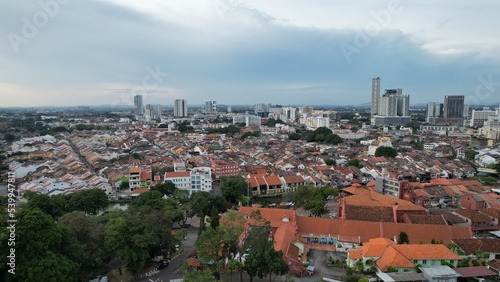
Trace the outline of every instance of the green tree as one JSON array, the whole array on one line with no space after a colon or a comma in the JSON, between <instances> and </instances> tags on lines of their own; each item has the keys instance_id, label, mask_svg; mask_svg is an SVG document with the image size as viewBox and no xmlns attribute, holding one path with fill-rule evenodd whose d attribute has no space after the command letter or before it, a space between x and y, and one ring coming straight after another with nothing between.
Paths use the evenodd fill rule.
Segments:
<instances>
[{"instance_id":1,"label":"green tree","mask_svg":"<svg viewBox=\"0 0 500 282\"><path fill-rule=\"evenodd\" d=\"M162 198L163 196L159 191L153 190L155 191L149 191L142 193L133 200L130 204L131 207L134 207L147 206L157 210L162 210L166 208L167 204L166 200Z\"/></svg>"},{"instance_id":2,"label":"green tree","mask_svg":"<svg viewBox=\"0 0 500 282\"><path fill-rule=\"evenodd\" d=\"M70 209L67 197L60 195L50 196L46 194L33 193L28 195L29 199L26 207L29 209L38 209L47 214L51 216L56 220L65 213L71 211Z\"/></svg>"},{"instance_id":3,"label":"green tree","mask_svg":"<svg viewBox=\"0 0 500 282\"><path fill-rule=\"evenodd\" d=\"M200 217L200 225L199 232L201 233L205 228L205 219L204 221L205 216L209 215L214 206L219 213L224 213L227 209L227 202L220 196L215 196L208 192L201 191L192 194L191 198L189 203L191 207L190 216L196 215Z\"/></svg>"},{"instance_id":4,"label":"green tree","mask_svg":"<svg viewBox=\"0 0 500 282\"><path fill-rule=\"evenodd\" d=\"M157 191L161 193L161 195L163 195L172 196L177 188L173 182L164 182L166 183L158 184L157 184L151 187L151 191Z\"/></svg>"},{"instance_id":5,"label":"green tree","mask_svg":"<svg viewBox=\"0 0 500 282\"><path fill-rule=\"evenodd\" d=\"M298 133L290 133L288 136L289 140L299 140L301 139L301 135Z\"/></svg>"},{"instance_id":6,"label":"green tree","mask_svg":"<svg viewBox=\"0 0 500 282\"><path fill-rule=\"evenodd\" d=\"M407 233L403 231L401 231L399 235L398 242L398 244L408 244L410 243L409 238Z\"/></svg>"},{"instance_id":7,"label":"green tree","mask_svg":"<svg viewBox=\"0 0 500 282\"><path fill-rule=\"evenodd\" d=\"M192 270L188 271L185 271L184 274L183 281L186 282L216 282L221 281L216 278L209 272L200 270Z\"/></svg>"},{"instance_id":8,"label":"green tree","mask_svg":"<svg viewBox=\"0 0 500 282\"><path fill-rule=\"evenodd\" d=\"M336 165L336 161L333 159L326 159L325 162L325 164L330 166L334 166Z\"/></svg>"},{"instance_id":9,"label":"green tree","mask_svg":"<svg viewBox=\"0 0 500 282\"><path fill-rule=\"evenodd\" d=\"M473 150L466 150L465 153L465 158L468 160L472 161L476 158L475 157L478 153L477 151Z\"/></svg>"},{"instance_id":10,"label":"green tree","mask_svg":"<svg viewBox=\"0 0 500 282\"><path fill-rule=\"evenodd\" d=\"M360 167L360 161L356 159L352 159L347 162L347 166L351 166Z\"/></svg>"},{"instance_id":11,"label":"green tree","mask_svg":"<svg viewBox=\"0 0 500 282\"><path fill-rule=\"evenodd\" d=\"M289 267L286 262L283 258L283 254L282 251L275 251L274 248L269 248L266 253L269 263L269 282L274 281L274 279L278 276L284 275L288 273L289 269ZM276 275L272 279L273 274Z\"/></svg>"},{"instance_id":12,"label":"green tree","mask_svg":"<svg viewBox=\"0 0 500 282\"><path fill-rule=\"evenodd\" d=\"M107 263L111 258L106 251L104 247L104 225L98 222L95 217L87 216L81 212L74 212L63 215L59 220L58 223L65 227L68 231L72 239L78 245L77 249L76 262L80 265L78 279L83 281L90 277L106 273L107 269Z\"/></svg>"},{"instance_id":13,"label":"green tree","mask_svg":"<svg viewBox=\"0 0 500 282\"><path fill-rule=\"evenodd\" d=\"M165 212L146 206L131 207L125 212L116 212L110 216L109 220L104 227L104 244L108 252L123 259L128 270L135 276L143 267L148 258L156 256L167 250L174 251L174 242L171 234L172 222Z\"/></svg>"},{"instance_id":14,"label":"green tree","mask_svg":"<svg viewBox=\"0 0 500 282\"><path fill-rule=\"evenodd\" d=\"M397 150L391 147L385 146L380 146L376 149L375 154L375 156L378 157L388 157L393 158L397 156L398 155Z\"/></svg>"},{"instance_id":15,"label":"green tree","mask_svg":"<svg viewBox=\"0 0 500 282\"><path fill-rule=\"evenodd\" d=\"M243 196L247 194L248 190L248 185L243 177L237 176L230 176L226 177L222 177L220 183L220 188L222 195L228 203L236 204L239 201L241 201Z\"/></svg>"},{"instance_id":16,"label":"green tree","mask_svg":"<svg viewBox=\"0 0 500 282\"><path fill-rule=\"evenodd\" d=\"M73 260L77 254L75 244L71 242L70 237L66 229L58 224L48 215L39 210L24 209L17 214L16 235L16 279L19 281L77 281L79 265Z\"/></svg>"},{"instance_id":17,"label":"green tree","mask_svg":"<svg viewBox=\"0 0 500 282\"><path fill-rule=\"evenodd\" d=\"M108 196L106 194L104 190L100 189L89 189L74 193L69 195L69 204L72 210L82 211L88 214L95 215L106 208L109 204Z\"/></svg>"},{"instance_id":18,"label":"green tree","mask_svg":"<svg viewBox=\"0 0 500 282\"><path fill-rule=\"evenodd\" d=\"M211 270L215 277L219 279L220 277L220 272L223 266L224 262L224 258L222 254L223 238L224 234L222 233L221 229L215 228L209 228L201 233L196 241L197 251L201 263L206 267Z\"/></svg>"},{"instance_id":19,"label":"green tree","mask_svg":"<svg viewBox=\"0 0 500 282\"><path fill-rule=\"evenodd\" d=\"M16 140L16 136L12 134L5 134L4 136L4 140L9 143L10 143Z\"/></svg>"}]
</instances>

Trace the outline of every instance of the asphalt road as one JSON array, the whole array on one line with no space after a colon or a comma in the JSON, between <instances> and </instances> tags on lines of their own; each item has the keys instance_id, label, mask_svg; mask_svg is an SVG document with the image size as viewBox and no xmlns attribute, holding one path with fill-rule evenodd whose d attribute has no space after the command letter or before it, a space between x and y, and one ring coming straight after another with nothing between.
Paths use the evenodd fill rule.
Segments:
<instances>
[{"instance_id":1,"label":"asphalt road","mask_svg":"<svg viewBox=\"0 0 500 282\"><path fill-rule=\"evenodd\" d=\"M171 279L179 279L183 277L182 268L184 262L188 257L188 256L195 248L195 244L197 237L198 229L191 228L187 230L187 239L182 242L181 246L184 250L184 252L170 262L169 266L159 272L151 277L143 279L139 281L148 282L154 281L163 282L170 282Z\"/></svg>"}]
</instances>

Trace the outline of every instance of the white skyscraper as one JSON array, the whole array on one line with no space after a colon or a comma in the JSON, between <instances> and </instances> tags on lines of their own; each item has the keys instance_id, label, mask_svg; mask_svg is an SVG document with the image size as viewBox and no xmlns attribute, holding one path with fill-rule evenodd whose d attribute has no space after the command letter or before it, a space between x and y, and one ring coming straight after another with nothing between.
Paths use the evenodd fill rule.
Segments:
<instances>
[{"instance_id":1,"label":"white skyscraper","mask_svg":"<svg viewBox=\"0 0 500 282\"><path fill-rule=\"evenodd\" d=\"M187 108L187 103L185 99L176 99L174 103L174 117L187 117L188 113Z\"/></svg>"},{"instance_id":2,"label":"white skyscraper","mask_svg":"<svg viewBox=\"0 0 500 282\"><path fill-rule=\"evenodd\" d=\"M372 79L372 86L371 105L371 117L372 121L374 117L377 113L378 114L379 107L380 89L380 77L377 77Z\"/></svg>"},{"instance_id":3,"label":"white skyscraper","mask_svg":"<svg viewBox=\"0 0 500 282\"><path fill-rule=\"evenodd\" d=\"M217 105L216 101L206 101L205 104L205 111L208 112L217 112Z\"/></svg>"},{"instance_id":4,"label":"white skyscraper","mask_svg":"<svg viewBox=\"0 0 500 282\"><path fill-rule=\"evenodd\" d=\"M134 97L134 104L135 108L134 110L134 114L138 116L143 116L144 114L143 96L141 95L137 95L135 96Z\"/></svg>"}]
</instances>

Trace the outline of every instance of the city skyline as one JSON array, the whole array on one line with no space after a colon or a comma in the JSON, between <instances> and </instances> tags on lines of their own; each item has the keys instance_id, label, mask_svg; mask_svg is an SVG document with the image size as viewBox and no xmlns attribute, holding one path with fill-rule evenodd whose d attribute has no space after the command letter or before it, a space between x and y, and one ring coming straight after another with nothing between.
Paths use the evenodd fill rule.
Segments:
<instances>
[{"instance_id":1,"label":"city skyline","mask_svg":"<svg viewBox=\"0 0 500 282\"><path fill-rule=\"evenodd\" d=\"M492 36L498 23L495 13L500 6L497 1L487 1L479 5L464 1L450 1L409 3L405 1L366 1L362 3L331 3L318 0L305 3L299 1L279 2L275 6L263 0L243 1L227 0L174 2L114 0L81 3L76 1L46 0L38 2L0 3L1 32L0 47L0 92L2 96L2 107L21 107L103 105L133 106L135 95L142 95L145 103L169 105L176 99L187 99L191 104L202 105L211 99L225 105L262 103L304 105L351 105L370 104L370 78L381 77L383 81L381 89L401 88L411 95L413 104L439 102L447 95L464 95L466 105L491 104L500 102L500 61L496 55L500 47L500 39Z\"/></svg>"}]
</instances>

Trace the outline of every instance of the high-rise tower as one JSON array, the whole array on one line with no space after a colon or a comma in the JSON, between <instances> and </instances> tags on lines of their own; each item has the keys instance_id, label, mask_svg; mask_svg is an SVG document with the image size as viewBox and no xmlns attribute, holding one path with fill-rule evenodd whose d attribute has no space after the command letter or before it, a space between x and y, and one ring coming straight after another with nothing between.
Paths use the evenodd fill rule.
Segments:
<instances>
[{"instance_id":1,"label":"high-rise tower","mask_svg":"<svg viewBox=\"0 0 500 282\"><path fill-rule=\"evenodd\" d=\"M378 113L379 108L380 88L380 77L377 77L372 79L372 86L371 105L371 119L373 120L375 115L379 114Z\"/></svg>"},{"instance_id":2,"label":"high-rise tower","mask_svg":"<svg viewBox=\"0 0 500 282\"><path fill-rule=\"evenodd\" d=\"M134 104L135 108L134 110L134 114L138 116L143 116L144 114L143 96L141 95L137 95L135 96L134 97Z\"/></svg>"},{"instance_id":3,"label":"high-rise tower","mask_svg":"<svg viewBox=\"0 0 500 282\"><path fill-rule=\"evenodd\" d=\"M187 103L185 99L176 99L174 102L174 117L187 117L188 114L187 109Z\"/></svg>"}]
</instances>

